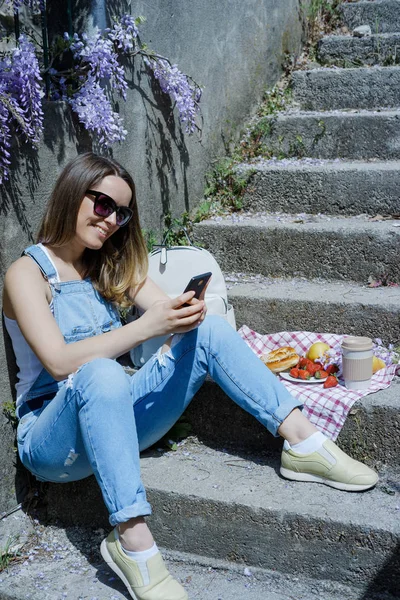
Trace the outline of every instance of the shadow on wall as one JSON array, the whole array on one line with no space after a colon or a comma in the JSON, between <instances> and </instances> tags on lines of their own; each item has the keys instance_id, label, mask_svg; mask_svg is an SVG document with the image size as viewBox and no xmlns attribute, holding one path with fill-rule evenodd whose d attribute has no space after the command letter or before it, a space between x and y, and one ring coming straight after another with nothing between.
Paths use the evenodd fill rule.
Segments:
<instances>
[{"instance_id":1,"label":"shadow on wall","mask_svg":"<svg viewBox=\"0 0 400 600\"><path fill-rule=\"evenodd\" d=\"M13 213L23 232L30 241L34 240L35 231L32 222L32 214L35 197L41 187L42 179L42 166L46 165L46 171L48 176L48 169L61 164L71 155L71 147L78 153L91 150L92 144L89 136L79 123L68 107L61 102L46 102L44 106L44 128L42 140L37 150L14 135L9 181L3 183L1 191L2 201L0 205L0 216L5 217ZM3 258L6 254L2 249L3 239L0 243L0 251ZM48 150L56 161L56 165L48 156ZM3 272L7 265L1 264Z\"/></svg>"},{"instance_id":2,"label":"shadow on wall","mask_svg":"<svg viewBox=\"0 0 400 600\"><path fill-rule=\"evenodd\" d=\"M382 568L377 574L369 585L368 588L360 599L361 600L372 600L375 598L381 598L380 593L385 592L391 595L390 598L400 598L399 578L400 570L400 543L398 543L392 555L385 563Z\"/></svg>"},{"instance_id":3,"label":"shadow on wall","mask_svg":"<svg viewBox=\"0 0 400 600\"><path fill-rule=\"evenodd\" d=\"M187 171L190 163L188 150L186 146L185 137L181 124L176 122L173 111L173 106L170 98L163 93L157 81L144 68L136 70L138 84L132 82L131 86L141 97L146 119L145 132L146 164L148 175L150 181L156 177L159 183L162 211L164 216L171 212L171 201L178 188L178 181L174 156L177 150L179 158L182 181L181 181L185 210L189 212L189 197L187 175ZM145 76L147 80L147 86L140 83ZM152 97L146 92L147 88L151 92ZM175 187L171 191L171 184Z\"/></svg>"},{"instance_id":4,"label":"shadow on wall","mask_svg":"<svg viewBox=\"0 0 400 600\"><path fill-rule=\"evenodd\" d=\"M14 142L12 153L12 158L9 179L2 184L1 188L0 217L4 217L13 212L24 233L28 236L30 240L33 240L33 234L26 203L26 199L33 196L40 181L40 169L38 156L36 151L28 145ZM6 254L3 245L3 239L0 242L0 259L3 263L3 258ZM1 264L1 268L3 273L7 265Z\"/></svg>"},{"instance_id":5,"label":"shadow on wall","mask_svg":"<svg viewBox=\"0 0 400 600\"><path fill-rule=\"evenodd\" d=\"M54 36L68 32L69 26L68 5L69 3L64 0L53 0L47 3L47 18L48 24L49 42L51 43L54 37ZM89 19L93 9L94 0L77 0L73 3L73 13L72 15L74 31L81 32L85 30Z\"/></svg>"},{"instance_id":6,"label":"shadow on wall","mask_svg":"<svg viewBox=\"0 0 400 600\"><path fill-rule=\"evenodd\" d=\"M169 96L163 93L159 84L150 73L139 57L125 63L128 88L133 97L129 98L125 107L121 104L122 112L129 112L134 104L141 100L144 125L142 129L133 124L132 129L128 134L128 138L133 135L139 138L136 146L144 151L146 172L141 176L146 178L151 188L157 187L156 196L161 199L161 211L156 212L161 215L162 222L151 224L162 229L164 225L163 218L173 211L172 204L179 193L183 200L183 206L181 212L190 210L189 199L188 172L190 161L183 124L175 116L174 106ZM118 113L120 106L116 102L116 109ZM129 118L126 125L129 130Z\"/></svg>"},{"instance_id":7,"label":"shadow on wall","mask_svg":"<svg viewBox=\"0 0 400 600\"><path fill-rule=\"evenodd\" d=\"M125 62L128 87L136 96L141 98L145 120L143 138L140 142L140 147L145 149L146 175L151 187L153 182L158 182L157 196L160 195L162 218L172 212L172 203L177 195L178 184L181 188L180 194L183 198L185 211L189 211L189 196L187 171L189 166L189 154L182 125L175 118L172 103L169 96L163 93L157 81L152 77L141 59L138 57L130 61ZM116 0L105 4L105 17L108 25L112 23L113 17L131 13L134 17L138 16L131 7L131 3L124 0ZM102 25L94 19L94 25ZM159 223L159 227L163 227L165 223ZM180 177L176 175L178 168Z\"/></svg>"}]
</instances>

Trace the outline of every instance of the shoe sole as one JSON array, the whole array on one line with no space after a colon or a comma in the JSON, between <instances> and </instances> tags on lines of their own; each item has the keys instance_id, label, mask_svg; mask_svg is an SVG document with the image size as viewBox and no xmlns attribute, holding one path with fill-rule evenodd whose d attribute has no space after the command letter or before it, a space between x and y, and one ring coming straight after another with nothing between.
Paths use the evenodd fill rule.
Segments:
<instances>
[{"instance_id":1,"label":"shoe sole","mask_svg":"<svg viewBox=\"0 0 400 600\"><path fill-rule=\"evenodd\" d=\"M134 600L138 600L129 583L123 572L120 569L113 560L109 552L107 546L105 538L100 545L100 551L103 558L106 563L114 572L114 573L118 575L125 585L130 595Z\"/></svg>"},{"instance_id":2,"label":"shoe sole","mask_svg":"<svg viewBox=\"0 0 400 600\"><path fill-rule=\"evenodd\" d=\"M324 484L333 488L344 491L355 491L355 492L368 490L376 485L377 479L374 483L370 484L359 485L355 484L348 484L340 482L334 481L321 477L307 473L298 473L287 469L281 466L280 472L283 477L290 480L308 482L312 482Z\"/></svg>"}]
</instances>

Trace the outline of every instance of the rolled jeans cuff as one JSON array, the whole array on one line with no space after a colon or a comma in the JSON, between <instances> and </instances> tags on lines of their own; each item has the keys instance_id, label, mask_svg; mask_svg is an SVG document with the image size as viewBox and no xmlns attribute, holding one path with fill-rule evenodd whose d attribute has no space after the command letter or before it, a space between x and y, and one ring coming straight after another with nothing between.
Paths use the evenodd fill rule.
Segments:
<instances>
[{"instance_id":1,"label":"rolled jeans cuff","mask_svg":"<svg viewBox=\"0 0 400 600\"><path fill-rule=\"evenodd\" d=\"M302 410L304 405L301 401L291 397L292 398L279 406L272 416L273 416L272 422L275 424L275 428L271 428L271 421L269 424L268 430L276 437L280 437L279 436L278 430L282 423L289 415L295 408Z\"/></svg>"},{"instance_id":2,"label":"rolled jeans cuff","mask_svg":"<svg viewBox=\"0 0 400 600\"><path fill-rule=\"evenodd\" d=\"M141 501L135 503L120 510L114 513L110 514L109 519L110 524L114 527L119 524L127 521L132 518L143 516L149 516L152 512L151 505L145 501Z\"/></svg>"}]
</instances>

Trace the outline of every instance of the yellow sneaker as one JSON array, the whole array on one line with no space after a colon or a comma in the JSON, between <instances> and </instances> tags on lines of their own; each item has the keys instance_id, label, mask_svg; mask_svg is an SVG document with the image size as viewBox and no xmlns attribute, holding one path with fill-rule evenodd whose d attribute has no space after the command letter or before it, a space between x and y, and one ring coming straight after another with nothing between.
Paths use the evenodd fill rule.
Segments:
<instances>
[{"instance_id":1,"label":"yellow sneaker","mask_svg":"<svg viewBox=\"0 0 400 600\"><path fill-rule=\"evenodd\" d=\"M378 474L373 470L362 463L351 458L341 450L330 440L326 440L318 451L308 454L299 454L290 449L282 451L280 472L283 477L293 480L323 483L337 489L347 491L364 491L374 486L378 480Z\"/></svg>"},{"instance_id":2,"label":"yellow sneaker","mask_svg":"<svg viewBox=\"0 0 400 600\"><path fill-rule=\"evenodd\" d=\"M116 539L114 529L109 535L101 544L100 550L103 558L108 565L122 580L126 586L131 596L135 600L188 600L188 597L184 589L169 573L159 552L147 560L145 572L139 568L137 562L128 557L124 552L118 539Z\"/></svg>"}]
</instances>

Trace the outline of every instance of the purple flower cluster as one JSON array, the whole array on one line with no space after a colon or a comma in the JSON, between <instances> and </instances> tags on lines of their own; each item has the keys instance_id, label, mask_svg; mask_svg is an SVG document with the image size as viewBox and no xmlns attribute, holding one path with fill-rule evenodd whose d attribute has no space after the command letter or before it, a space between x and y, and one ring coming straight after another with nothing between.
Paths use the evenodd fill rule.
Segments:
<instances>
[{"instance_id":1,"label":"purple flower cluster","mask_svg":"<svg viewBox=\"0 0 400 600\"><path fill-rule=\"evenodd\" d=\"M393 344L389 344L387 348L384 346L382 341L379 337L373 340L373 352L376 357L382 359L386 365L386 366L390 366L391 364L395 364L399 363L400 356L398 352L396 352Z\"/></svg>"},{"instance_id":2,"label":"purple flower cluster","mask_svg":"<svg viewBox=\"0 0 400 600\"><path fill-rule=\"evenodd\" d=\"M339 377L342 373L342 352L341 343L337 343L328 350L325 351L322 356L317 359L323 364L325 368L329 366L334 364L338 366L339 370L337 374Z\"/></svg>"},{"instance_id":3,"label":"purple flower cluster","mask_svg":"<svg viewBox=\"0 0 400 600\"><path fill-rule=\"evenodd\" d=\"M77 70L83 72L80 76L80 85L71 98L63 93L63 98L69 103L81 122L88 131L96 136L100 144L107 147L118 141L124 140L127 132L123 127L123 120L112 108L111 100L113 90L118 91L125 100L126 98L127 83L125 79L123 67L118 63L118 55L113 40L97 32L91 38L84 33L80 38L76 33L69 47L73 53ZM119 31L121 33L124 29L121 24ZM66 32L65 39L69 39ZM104 82L108 82L107 89ZM131 26L129 21L126 26Z\"/></svg>"},{"instance_id":4,"label":"purple flower cluster","mask_svg":"<svg viewBox=\"0 0 400 600\"><path fill-rule=\"evenodd\" d=\"M8 97L7 90L3 82L0 82L0 184L2 184L4 180L8 180L8 171L10 164L10 156L11 134L9 126L10 115L9 114L9 110L6 105Z\"/></svg>"},{"instance_id":5,"label":"purple flower cluster","mask_svg":"<svg viewBox=\"0 0 400 600\"><path fill-rule=\"evenodd\" d=\"M153 72L154 76L158 81L163 92L169 95L176 104L179 114L181 122L185 124L185 129L188 134L193 133L196 128L196 115L199 110L199 103L201 96L201 88L190 83L189 78L178 69L177 65L172 65L166 60L162 58L155 58L151 57L147 62Z\"/></svg>"},{"instance_id":6,"label":"purple flower cluster","mask_svg":"<svg viewBox=\"0 0 400 600\"><path fill-rule=\"evenodd\" d=\"M92 38L83 33L80 40L79 35L75 34L72 42L70 48L78 65L84 68L87 66L89 70L88 76L97 81L104 79L108 80L112 86L120 92L125 99L127 84L125 79L124 70L118 61L118 56L115 51L112 39L104 38L98 31ZM66 32L65 36L69 36Z\"/></svg>"},{"instance_id":7,"label":"purple flower cluster","mask_svg":"<svg viewBox=\"0 0 400 600\"><path fill-rule=\"evenodd\" d=\"M26 39L22 34L19 39L19 46L14 50L12 58L11 78L9 88L12 95L18 102L18 104L22 111L24 124L23 131L34 145L38 142L41 134L43 123L42 99L44 95L41 85L42 81L38 62L33 44Z\"/></svg>"},{"instance_id":8,"label":"purple flower cluster","mask_svg":"<svg viewBox=\"0 0 400 600\"><path fill-rule=\"evenodd\" d=\"M8 4L13 7L14 13L17 13L22 5L24 4L29 8L34 11L41 10L45 10L45 0L7 0Z\"/></svg>"},{"instance_id":9,"label":"purple flower cluster","mask_svg":"<svg viewBox=\"0 0 400 600\"><path fill-rule=\"evenodd\" d=\"M115 21L112 28L106 30L108 37L116 46L120 50L125 53L131 53L135 48L135 41L138 35L138 29L136 20L130 15L123 15L119 21ZM140 22L143 20L139 18L138 21Z\"/></svg>"},{"instance_id":10,"label":"purple flower cluster","mask_svg":"<svg viewBox=\"0 0 400 600\"><path fill-rule=\"evenodd\" d=\"M94 77L91 74L78 92L69 101L72 108L86 129L97 136L98 140L101 145L108 146L116 142L125 139L127 132L123 127L123 121L119 114L113 111L110 102L106 96L105 91Z\"/></svg>"},{"instance_id":11,"label":"purple flower cluster","mask_svg":"<svg viewBox=\"0 0 400 600\"><path fill-rule=\"evenodd\" d=\"M138 40L138 25L144 21L143 17L134 18L128 14L114 21L112 27L92 35L64 34L64 45L60 54L60 44L58 44L55 58L50 57L50 67L46 72L46 86L50 99L67 101L86 129L104 146L109 146L118 141L124 140L127 132L123 127L123 121L119 114L112 109L113 95L118 92L125 101L128 86L120 57L134 54L142 56L158 81L163 92L169 95L176 104L181 122L185 125L186 132L193 133L197 127L196 120L202 90L174 65L147 50ZM12 121L32 144L38 144L43 125L42 99L44 95L42 90L43 84L34 45L22 35L17 46L9 57L0 61L0 184L8 177L11 138L10 124ZM35 10L45 8L45 0L7 0L16 12L24 4ZM73 63L69 68L65 67L64 52L72 52ZM57 70L57 64L63 64L62 70Z\"/></svg>"},{"instance_id":12,"label":"purple flower cluster","mask_svg":"<svg viewBox=\"0 0 400 600\"><path fill-rule=\"evenodd\" d=\"M43 114L41 102L43 95L39 66L33 44L27 40L24 35L19 37L19 46L14 49L11 57L0 62L0 118L1 124L0 147L0 183L8 177L11 138L10 123L14 120L18 130L22 132L31 144L36 145L40 137L43 125Z\"/></svg>"}]
</instances>

